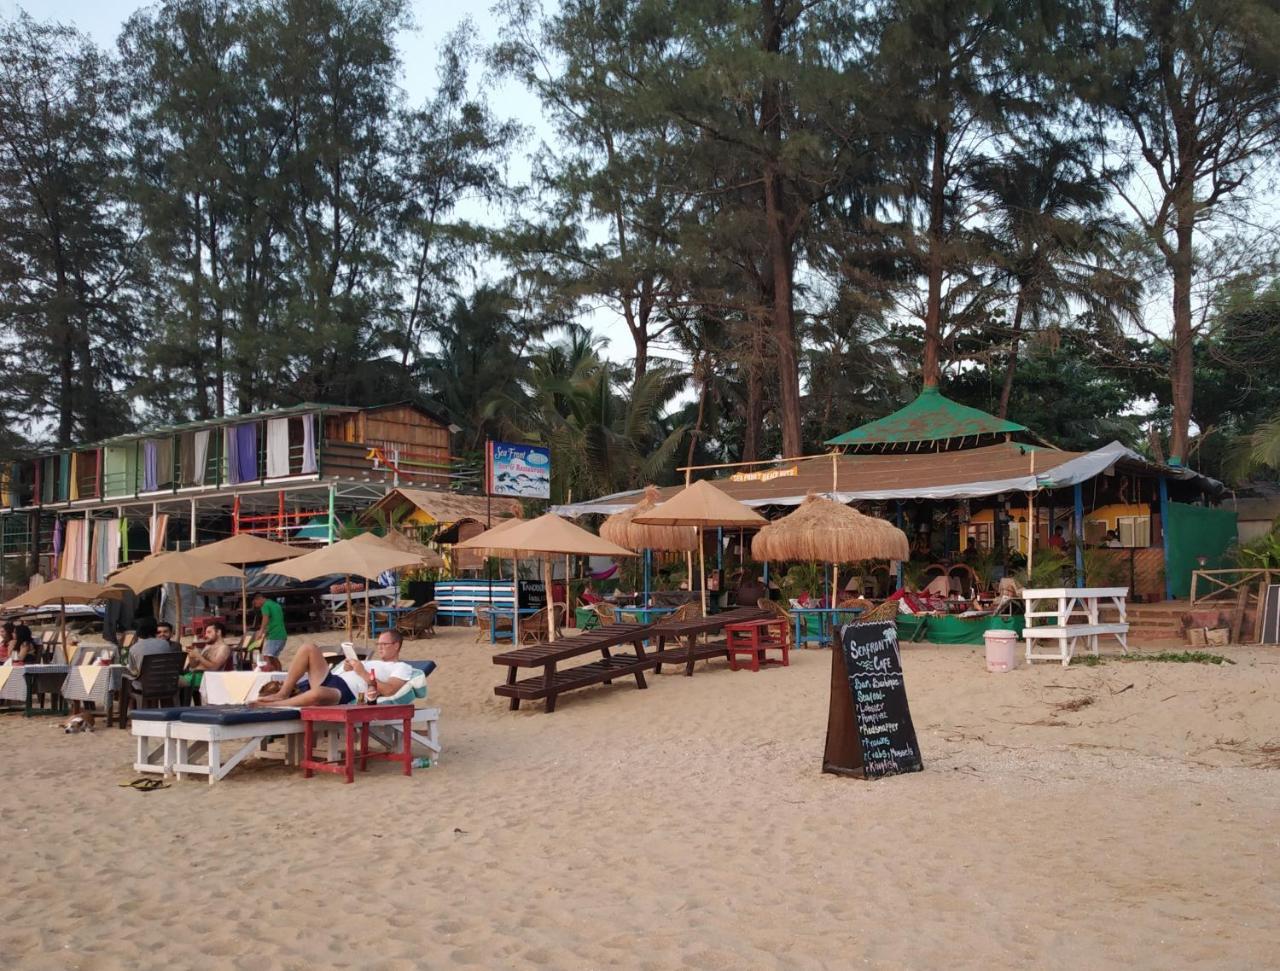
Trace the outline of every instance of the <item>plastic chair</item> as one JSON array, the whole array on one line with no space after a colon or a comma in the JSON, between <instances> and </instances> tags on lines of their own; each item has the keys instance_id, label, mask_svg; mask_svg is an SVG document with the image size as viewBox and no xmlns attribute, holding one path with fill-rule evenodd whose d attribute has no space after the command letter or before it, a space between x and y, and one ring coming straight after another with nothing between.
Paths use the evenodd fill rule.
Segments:
<instances>
[{"instance_id":1,"label":"plastic chair","mask_svg":"<svg viewBox=\"0 0 1280 971\"><path fill-rule=\"evenodd\" d=\"M147 655L142 660L138 677L123 676L119 699L119 727L126 728L129 708L160 707L176 707L179 702L179 680L186 658L180 651Z\"/></svg>"}]
</instances>

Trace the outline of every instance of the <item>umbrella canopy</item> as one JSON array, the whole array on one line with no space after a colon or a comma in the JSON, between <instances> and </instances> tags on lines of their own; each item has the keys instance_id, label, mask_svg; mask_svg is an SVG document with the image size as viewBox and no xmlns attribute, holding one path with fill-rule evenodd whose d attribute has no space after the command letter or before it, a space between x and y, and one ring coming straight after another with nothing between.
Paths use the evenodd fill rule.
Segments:
<instances>
[{"instance_id":1,"label":"umbrella canopy","mask_svg":"<svg viewBox=\"0 0 1280 971\"><path fill-rule=\"evenodd\" d=\"M520 552L505 546L483 545L470 545L482 539L490 541L516 526L520 526L530 521L522 518L511 518L500 521L489 529L475 536L468 540L455 543L455 547L474 549L481 552L487 556L493 556L502 559L515 559L520 557Z\"/></svg>"},{"instance_id":2,"label":"umbrella canopy","mask_svg":"<svg viewBox=\"0 0 1280 971\"><path fill-rule=\"evenodd\" d=\"M610 516L601 524L600 535L611 542L633 549L646 549L664 551L694 551L697 547L697 534L695 528L687 526L660 526L639 524L634 521L636 517L649 512L658 505L658 489L651 485L646 487L641 501L623 511Z\"/></svg>"},{"instance_id":3,"label":"umbrella canopy","mask_svg":"<svg viewBox=\"0 0 1280 971\"><path fill-rule=\"evenodd\" d=\"M374 579L386 571L419 565L420 559L415 555L391 548L378 541L372 542L358 538L345 540L292 559L266 567L263 572L286 576L301 580L309 580L331 575L360 577Z\"/></svg>"},{"instance_id":4,"label":"umbrella canopy","mask_svg":"<svg viewBox=\"0 0 1280 971\"><path fill-rule=\"evenodd\" d=\"M218 541L197 547L188 552L224 563L240 565L273 562L307 554L308 550L295 547L265 539L251 534L242 533Z\"/></svg>"},{"instance_id":5,"label":"umbrella canopy","mask_svg":"<svg viewBox=\"0 0 1280 971\"><path fill-rule=\"evenodd\" d=\"M108 585L116 587L127 587L137 593L162 584L169 583L198 586L214 578L229 576L242 577L244 572L236 567L192 551L156 553L111 575L108 579Z\"/></svg>"},{"instance_id":6,"label":"umbrella canopy","mask_svg":"<svg viewBox=\"0 0 1280 971\"><path fill-rule=\"evenodd\" d=\"M794 512L760 529L752 541L752 555L755 560L810 561L837 564L869 559L906 560L910 558L909 543L905 532L887 521L865 515L850 507L823 497L810 495Z\"/></svg>"},{"instance_id":7,"label":"umbrella canopy","mask_svg":"<svg viewBox=\"0 0 1280 971\"><path fill-rule=\"evenodd\" d=\"M634 517L633 522L640 525L715 527L747 527L762 526L768 521L749 507L724 493L707 480L698 480L668 500Z\"/></svg>"},{"instance_id":8,"label":"umbrella canopy","mask_svg":"<svg viewBox=\"0 0 1280 971\"><path fill-rule=\"evenodd\" d=\"M376 544L418 557L417 567L440 568L444 566L444 559L437 552L401 533L393 530L385 536L378 536L370 531L354 537L354 541Z\"/></svg>"},{"instance_id":9,"label":"umbrella canopy","mask_svg":"<svg viewBox=\"0 0 1280 971\"><path fill-rule=\"evenodd\" d=\"M0 605L0 609L27 607L37 607L63 603L86 604L100 600L121 597L123 590L105 588L97 584L78 581L64 578L60 578L43 584L24 592Z\"/></svg>"},{"instance_id":10,"label":"umbrella canopy","mask_svg":"<svg viewBox=\"0 0 1280 971\"><path fill-rule=\"evenodd\" d=\"M515 521L510 524L503 524L458 544L457 548L489 550L492 555L506 555L535 556L545 554L564 554L594 556L626 557L635 556L634 552L602 538L554 514L548 513L536 519ZM501 553L495 551L494 542L501 543Z\"/></svg>"}]
</instances>

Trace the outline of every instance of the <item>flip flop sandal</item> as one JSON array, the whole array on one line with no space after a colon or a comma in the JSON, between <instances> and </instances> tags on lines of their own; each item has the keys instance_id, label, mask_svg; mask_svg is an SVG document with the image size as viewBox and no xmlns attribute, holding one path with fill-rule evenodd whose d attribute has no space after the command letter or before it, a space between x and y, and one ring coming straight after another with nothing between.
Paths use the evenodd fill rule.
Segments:
<instances>
[{"instance_id":1,"label":"flip flop sandal","mask_svg":"<svg viewBox=\"0 0 1280 971\"><path fill-rule=\"evenodd\" d=\"M118 787L131 788L143 792L148 792L160 789L166 789L171 786L159 779L151 778L139 778L126 783L120 783Z\"/></svg>"}]
</instances>

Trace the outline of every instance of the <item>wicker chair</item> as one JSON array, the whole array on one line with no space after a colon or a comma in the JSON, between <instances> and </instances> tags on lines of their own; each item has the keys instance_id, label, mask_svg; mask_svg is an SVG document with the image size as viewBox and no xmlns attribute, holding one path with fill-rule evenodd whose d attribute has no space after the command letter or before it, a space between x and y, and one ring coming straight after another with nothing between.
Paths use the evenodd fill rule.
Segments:
<instances>
[{"instance_id":1,"label":"wicker chair","mask_svg":"<svg viewBox=\"0 0 1280 971\"><path fill-rule=\"evenodd\" d=\"M865 612L859 619L863 621L896 621L898 614L898 600L887 600Z\"/></svg>"},{"instance_id":2,"label":"wicker chair","mask_svg":"<svg viewBox=\"0 0 1280 971\"><path fill-rule=\"evenodd\" d=\"M674 621L681 621L702 618L702 613L701 604L698 602L691 602L682 605L669 615L668 619Z\"/></svg>"},{"instance_id":3,"label":"wicker chair","mask_svg":"<svg viewBox=\"0 0 1280 971\"><path fill-rule=\"evenodd\" d=\"M563 604L556 603L549 607L541 609L520 622L519 639L521 644L545 640L550 636L548 622L550 616L555 616L557 631L563 631L566 612Z\"/></svg>"},{"instance_id":4,"label":"wicker chair","mask_svg":"<svg viewBox=\"0 0 1280 971\"><path fill-rule=\"evenodd\" d=\"M400 616L396 624L396 630L405 636L413 638L422 637L435 637L434 627L438 610L438 603L433 600Z\"/></svg>"},{"instance_id":5,"label":"wicker chair","mask_svg":"<svg viewBox=\"0 0 1280 971\"><path fill-rule=\"evenodd\" d=\"M757 606L762 610L768 611L781 619L785 619L788 623L792 623L792 615L780 602L766 597L757 599Z\"/></svg>"},{"instance_id":6,"label":"wicker chair","mask_svg":"<svg viewBox=\"0 0 1280 971\"><path fill-rule=\"evenodd\" d=\"M597 615L600 625L608 625L617 623L617 608L612 604L600 602L589 605L590 609Z\"/></svg>"}]
</instances>

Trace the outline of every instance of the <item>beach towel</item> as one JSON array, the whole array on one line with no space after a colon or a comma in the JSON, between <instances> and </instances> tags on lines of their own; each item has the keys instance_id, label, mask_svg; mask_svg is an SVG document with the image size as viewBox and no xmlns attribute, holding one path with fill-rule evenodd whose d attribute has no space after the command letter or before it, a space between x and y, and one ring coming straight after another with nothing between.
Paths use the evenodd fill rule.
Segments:
<instances>
[{"instance_id":1,"label":"beach towel","mask_svg":"<svg viewBox=\"0 0 1280 971\"><path fill-rule=\"evenodd\" d=\"M284 477L289 475L289 418L268 419L266 437L266 476L270 478Z\"/></svg>"},{"instance_id":2,"label":"beach towel","mask_svg":"<svg viewBox=\"0 0 1280 971\"><path fill-rule=\"evenodd\" d=\"M75 501L80 498L79 489L79 455L71 452L69 462L69 476L67 486L67 494L70 501Z\"/></svg>"},{"instance_id":3,"label":"beach towel","mask_svg":"<svg viewBox=\"0 0 1280 971\"><path fill-rule=\"evenodd\" d=\"M237 484L241 481L239 475L238 439L234 426L229 426L224 429L224 453L226 464L226 480L228 484Z\"/></svg>"},{"instance_id":4,"label":"beach towel","mask_svg":"<svg viewBox=\"0 0 1280 971\"><path fill-rule=\"evenodd\" d=\"M151 516L150 527L150 539L151 553L155 554L163 551L169 518L168 513L158 513Z\"/></svg>"},{"instance_id":5,"label":"beach towel","mask_svg":"<svg viewBox=\"0 0 1280 971\"><path fill-rule=\"evenodd\" d=\"M315 445L315 425L317 416L312 414L302 416L303 436L303 448L302 465L300 470L301 474L315 474L318 470Z\"/></svg>"}]
</instances>

